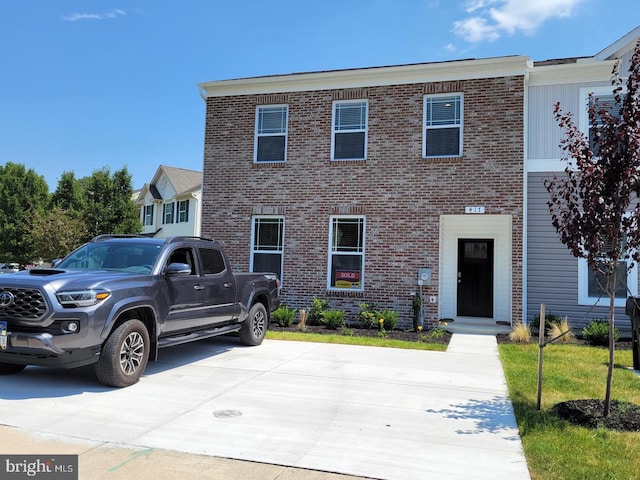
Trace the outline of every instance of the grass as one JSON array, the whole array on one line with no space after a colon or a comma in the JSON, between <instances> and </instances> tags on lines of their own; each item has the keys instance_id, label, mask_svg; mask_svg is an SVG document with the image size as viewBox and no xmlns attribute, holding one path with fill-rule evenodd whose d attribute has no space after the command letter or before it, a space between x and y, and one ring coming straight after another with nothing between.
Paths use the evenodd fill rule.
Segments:
<instances>
[{"instance_id":1,"label":"grass","mask_svg":"<svg viewBox=\"0 0 640 480\"><path fill-rule=\"evenodd\" d=\"M551 344L544 349L543 378L541 410L537 410L537 388L538 344L501 344L499 351L532 480L625 480L640 477L640 432L619 432L602 428L594 430L575 426L559 418L549 411L556 403L577 399L604 399L608 356L608 349L564 344ZM335 334L318 334L268 331L267 338L281 340L305 341L433 350L446 350L445 345ZM627 368L633 364L631 351L616 351L616 366L613 379L612 399L640 404L640 378Z\"/></svg>"},{"instance_id":2,"label":"grass","mask_svg":"<svg viewBox=\"0 0 640 480\"><path fill-rule=\"evenodd\" d=\"M640 433L619 432L602 428L595 430L575 426L558 418L549 410L556 404L563 401L578 399L604 399L608 356L608 349L571 345L549 345L544 349L541 411L537 411L537 380L538 344L501 344L499 351L531 476L533 480L554 479L572 480L597 479L628 479L637 478L640 471ZM640 404L640 379L625 367L633 365L632 351L616 351L616 364L612 387L612 399Z\"/></svg>"},{"instance_id":3,"label":"grass","mask_svg":"<svg viewBox=\"0 0 640 480\"><path fill-rule=\"evenodd\" d=\"M352 345L386 347L406 349L445 351L448 346L444 344L420 342L413 342L391 339L372 337L367 337L344 335L338 333L334 334L320 334L300 332L281 332L268 330L266 338L271 339L278 340L301 341Z\"/></svg>"}]
</instances>

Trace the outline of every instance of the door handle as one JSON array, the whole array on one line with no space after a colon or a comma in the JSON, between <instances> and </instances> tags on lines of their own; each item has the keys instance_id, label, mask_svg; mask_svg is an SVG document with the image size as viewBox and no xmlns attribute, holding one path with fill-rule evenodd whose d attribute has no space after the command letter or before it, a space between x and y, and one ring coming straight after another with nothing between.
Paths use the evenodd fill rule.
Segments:
<instances>
[{"instance_id":1,"label":"door handle","mask_svg":"<svg viewBox=\"0 0 640 480\"><path fill-rule=\"evenodd\" d=\"M226 288L230 288L233 284L231 282L227 282L222 285Z\"/></svg>"},{"instance_id":2,"label":"door handle","mask_svg":"<svg viewBox=\"0 0 640 480\"><path fill-rule=\"evenodd\" d=\"M194 285L194 289L197 290L203 290L206 288L202 285L198 284L196 285Z\"/></svg>"}]
</instances>

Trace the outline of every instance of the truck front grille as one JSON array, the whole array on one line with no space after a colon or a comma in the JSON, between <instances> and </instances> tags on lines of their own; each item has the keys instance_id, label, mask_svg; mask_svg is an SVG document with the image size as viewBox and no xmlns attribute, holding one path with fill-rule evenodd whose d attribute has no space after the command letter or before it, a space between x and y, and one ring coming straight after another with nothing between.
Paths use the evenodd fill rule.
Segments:
<instances>
[{"instance_id":1,"label":"truck front grille","mask_svg":"<svg viewBox=\"0 0 640 480\"><path fill-rule=\"evenodd\" d=\"M0 319L21 319L38 320L44 318L48 312L48 307L40 290L31 288L4 287L0 285Z\"/></svg>"}]
</instances>

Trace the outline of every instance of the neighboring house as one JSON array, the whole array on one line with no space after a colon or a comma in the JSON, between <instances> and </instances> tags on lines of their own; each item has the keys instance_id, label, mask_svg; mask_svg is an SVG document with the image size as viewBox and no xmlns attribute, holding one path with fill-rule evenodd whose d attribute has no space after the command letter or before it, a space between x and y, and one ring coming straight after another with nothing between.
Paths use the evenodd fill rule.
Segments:
<instances>
[{"instance_id":1,"label":"neighboring house","mask_svg":"<svg viewBox=\"0 0 640 480\"><path fill-rule=\"evenodd\" d=\"M175 235L194 236L200 236L200 214L201 206L202 172L161 165L156 172L151 182L145 185L138 193L135 203L139 208L144 234L156 237L164 238Z\"/></svg>"},{"instance_id":2,"label":"neighboring house","mask_svg":"<svg viewBox=\"0 0 640 480\"><path fill-rule=\"evenodd\" d=\"M543 184L545 179L563 175L565 164L559 160L564 156L559 146L565 132L556 124L553 114L554 103L559 102L563 111L572 113L581 130L588 134L589 130L587 111L589 93L593 92L600 102L612 100L611 74L616 60L621 62L619 71L625 79L628 75L630 57L640 34L640 26L593 57L554 60L535 63L529 74L527 128L527 193L526 318L530 321L539 313L541 304L545 304L546 312L563 317L568 315L571 325L579 331L593 319L608 319L608 298L602 296L594 275L584 259L578 259L572 256L566 246L560 242L552 225L547 203L549 196ZM622 331L630 331L629 317L624 314L624 305L627 294L626 288L620 288L617 293L616 310L618 325ZM638 267L633 267L625 280L632 295L638 295ZM626 263L620 269L626 270Z\"/></svg>"},{"instance_id":3,"label":"neighboring house","mask_svg":"<svg viewBox=\"0 0 640 480\"><path fill-rule=\"evenodd\" d=\"M523 320L523 278L525 86L529 57L507 57L259 77L201 83L199 87L206 102L202 220L202 235L222 240L236 268L277 272L282 282L282 299L287 306L308 309L314 296L329 299L331 307L346 309L352 321L362 302L398 311L402 327L411 326L413 294L422 291L425 324L435 325L441 319L480 324L511 323ZM144 204L153 204L153 193L150 188ZM418 287L419 274L425 277Z\"/></svg>"}]
</instances>

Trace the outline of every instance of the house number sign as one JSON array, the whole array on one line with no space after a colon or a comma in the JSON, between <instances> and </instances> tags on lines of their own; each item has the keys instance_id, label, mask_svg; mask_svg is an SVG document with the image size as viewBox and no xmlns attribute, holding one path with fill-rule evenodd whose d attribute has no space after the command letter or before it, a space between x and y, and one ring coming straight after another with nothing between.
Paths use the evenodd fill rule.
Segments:
<instances>
[{"instance_id":1,"label":"house number sign","mask_svg":"<svg viewBox=\"0 0 640 480\"><path fill-rule=\"evenodd\" d=\"M465 209L465 213L468 214L484 214L485 212L485 207L483 206L466 206Z\"/></svg>"}]
</instances>

